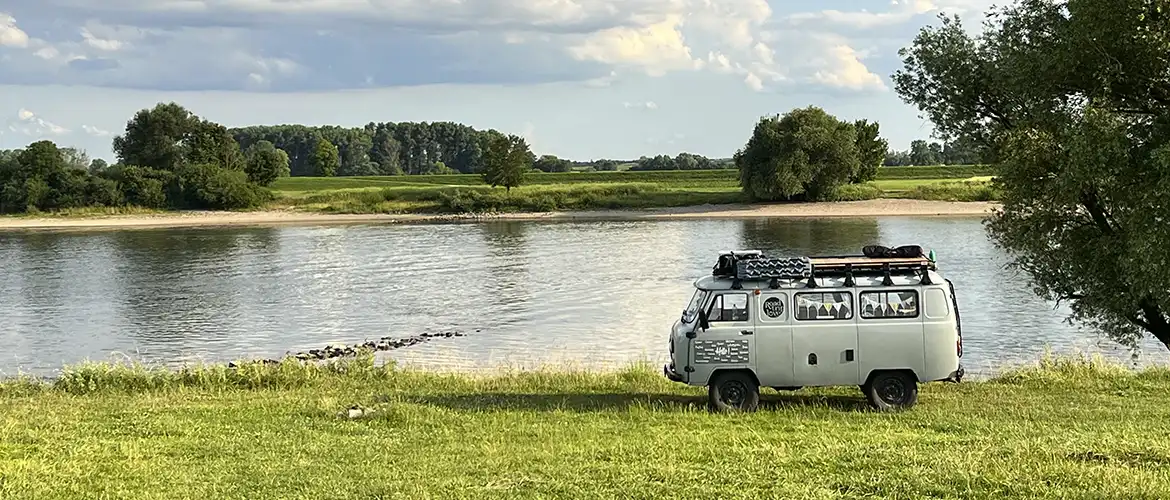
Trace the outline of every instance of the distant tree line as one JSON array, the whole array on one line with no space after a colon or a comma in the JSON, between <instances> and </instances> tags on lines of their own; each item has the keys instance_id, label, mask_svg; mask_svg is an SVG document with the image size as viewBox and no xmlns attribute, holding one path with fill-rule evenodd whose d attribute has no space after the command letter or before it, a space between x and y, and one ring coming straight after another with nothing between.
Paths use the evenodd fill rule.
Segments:
<instances>
[{"instance_id":1,"label":"distant tree line","mask_svg":"<svg viewBox=\"0 0 1170 500\"><path fill-rule=\"evenodd\" d=\"M913 141L909 150L888 152L883 163L886 166L899 166L958 165L970 165L994 163L994 159L990 157L988 150L977 142L968 138L961 138L956 140L941 143L922 140Z\"/></svg>"}]
</instances>

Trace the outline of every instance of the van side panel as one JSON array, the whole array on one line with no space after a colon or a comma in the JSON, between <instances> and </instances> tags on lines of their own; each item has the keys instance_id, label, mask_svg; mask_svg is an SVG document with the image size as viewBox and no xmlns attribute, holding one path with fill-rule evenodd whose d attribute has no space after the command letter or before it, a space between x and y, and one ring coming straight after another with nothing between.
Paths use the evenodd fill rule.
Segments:
<instances>
[{"instance_id":1,"label":"van side panel","mask_svg":"<svg viewBox=\"0 0 1170 500\"><path fill-rule=\"evenodd\" d=\"M926 381L944 380L959 367L959 358L957 350L958 335L956 325L955 312L950 299L945 289L932 287L925 290L924 303L923 342L925 351L926 369L921 378Z\"/></svg>"},{"instance_id":2,"label":"van side panel","mask_svg":"<svg viewBox=\"0 0 1170 500\"><path fill-rule=\"evenodd\" d=\"M872 371L910 369L921 379L926 371L923 346L923 319L920 290L910 287L883 287L883 288L859 290L858 349L861 382L865 382Z\"/></svg>"}]
</instances>

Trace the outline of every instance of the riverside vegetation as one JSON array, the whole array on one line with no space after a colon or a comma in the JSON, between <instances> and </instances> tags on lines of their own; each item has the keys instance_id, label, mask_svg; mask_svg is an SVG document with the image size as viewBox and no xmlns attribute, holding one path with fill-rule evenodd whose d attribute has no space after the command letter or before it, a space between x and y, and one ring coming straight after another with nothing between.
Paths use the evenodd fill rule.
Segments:
<instances>
[{"instance_id":1,"label":"riverside vegetation","mask_svg":"<svg viewBox=\"0 0 1170 500\"><path fill-rule=\"evenodd\" d=\"M122 365L92 364L70 368L54 381L13 380L0 383L0 497L130 496L135 498L226 497L580 497L787 498L1052 497L1164 498L1170 495L1170 444L1163 438L1170 430L1170 414L1163 397L1170 389L1170 369L1154 368L1137 371L1091 359L1051 358L983 381L923 386L920 404L912 411L890 414L869 411L855 389L822 389L764 395L760 413L716 414L707 412L703 390L668 382L652 367L640 365L613 372L546 370L468 375L423 372L378 365L367 355L323 363L243 363L236 367L200 367L174 371Z\"/></svg>"},{"instance_id":2,"label":"riverside vegetation","mask_svg":"<svg viewBox=\"0 0 1170 500\"><path fill-rule=\"evenodd\" d=\"M918 196L940 199L992 198L990 188L979 184L980 194L964 186L916 180L887 192L882 180L920 178L923 168L937 168L933 178L952 178L947 172L977 170L979 175L990 175L989 167L880 167L884 163L895 163L876 123L839 121L818 108L795 109L782 120L762 119L746 148L731 159L715 160L684 152L674 157L661 155L624 163L604 159L582 164L546 155L537 158L522 137L450 123L372 123L363 128L284 126L229 128L202 118L173 102L138 111L112 143L118 161L113 165L48 141L38 141L19 151L0 151L0 212L67 215L191 209L206 210L246 210L284 208L338 212L438 211L443 212L526 211L607 208L644 208L765 201L852 201L891 196ZM970 149L917 142L915 159L975 159ZM796 139L826 131L832 132L832 142L803 145ZM919 193L914 187L930 184L933 191ZM782 131L767 129L780 123Z\"/></svg>"}]
</instances>

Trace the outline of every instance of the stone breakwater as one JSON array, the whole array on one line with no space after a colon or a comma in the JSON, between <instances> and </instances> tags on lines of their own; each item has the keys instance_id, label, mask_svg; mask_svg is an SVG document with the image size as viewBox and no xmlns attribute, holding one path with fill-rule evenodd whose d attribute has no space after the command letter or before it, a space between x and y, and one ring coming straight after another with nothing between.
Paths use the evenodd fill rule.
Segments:
<instances>
[{"instance_id":1,"label":"stone breakwater","mask_svg":"<svg viewBox=\"0 0 1170 500\"><path fill-rule=\"evenodd\" d=\"M455 331L433 333L424 333L407 337L384 337L359 344L349 345L328 345L323 348L301 352L286 354L285 359L291 358L303 361L312 361L355 356L361 351L365 350L377 352L405 348L427 342L433 339L463 337L468 334ZM282 360L274 359L263 359L256 361L265 364L278 364ZM228 368L235 368L237 363L229 363ZM476 334L481 330L475 330Z\"/></svg>"}]
</instances>

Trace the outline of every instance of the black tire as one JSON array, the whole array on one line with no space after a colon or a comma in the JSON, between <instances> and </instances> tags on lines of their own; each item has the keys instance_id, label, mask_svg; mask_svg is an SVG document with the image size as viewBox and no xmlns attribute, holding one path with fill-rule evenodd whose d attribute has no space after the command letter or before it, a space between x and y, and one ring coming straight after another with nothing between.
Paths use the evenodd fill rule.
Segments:
<instances>
[{"instance_id":1,"label":"black tire","mask_svg":"<svg viewBox=\"0 0 1170 500\"><path fill-rule=\"evenodd\" d=\"M912 376L903 372L882 372L873 376L869 383L864 386L863 390L871 406L881 411L897 411L907 409L915 405L918 398L917 380Z\"/></svg>"},{"instance_id":2,"label":"black tire","mask_svg":"<svg viewBox=\"0 0 1170 500\"><path fill-rule=\"evenodd\" d=\"M759 388L755 380L750 374L739 371L721 372L714 375L709 383L709 408L714 411L726 412L731 411L751 412L757 410L759 399Z\"/></svg>"}]
</instances>

